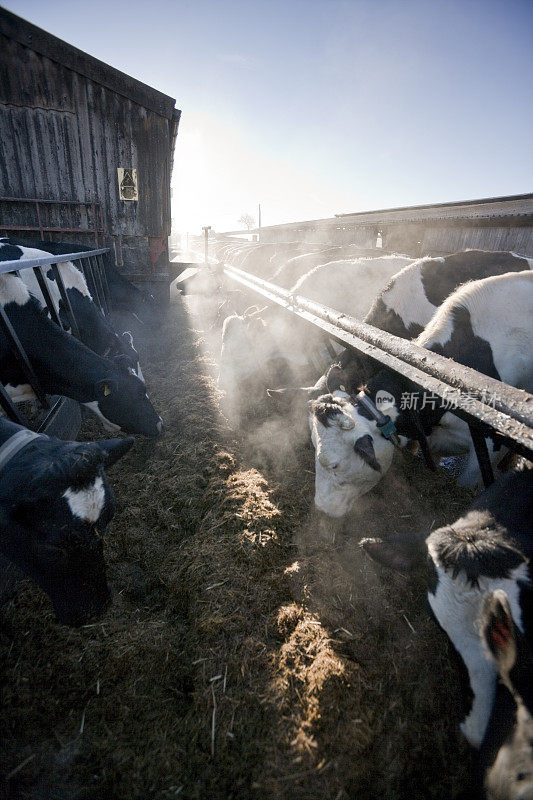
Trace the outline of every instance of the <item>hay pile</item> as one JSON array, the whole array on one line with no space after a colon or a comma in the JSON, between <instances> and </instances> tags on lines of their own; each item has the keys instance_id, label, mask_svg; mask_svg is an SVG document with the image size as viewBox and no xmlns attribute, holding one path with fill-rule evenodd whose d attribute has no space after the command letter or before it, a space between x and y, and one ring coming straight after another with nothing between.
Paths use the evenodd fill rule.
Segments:
<instances>
[{"instance_id":1,"label":"hay pile","mask_svg":"<svg viewBox=\"0 0 533 800\"><path fill-rule=\"evenodd\" d=\"M467 776L471 759L456 730L460 710L457 675L446 640L420 608L415 592L399 579L379 573L363 556L355 543L359 535L377 535L383 526L397 530L454 519L469 499L441 476L428 476L413 459L400 463L357 518L352 518L330 543L321 540L309 512L313 495L312 452L307 444L295 448L286 433L287 423L277 418L234 434L219 413L212 360L186 311L194 301L175 304L158 338L146 342L142 352L151 398L166 422L166 437L154 445L139 439L131 452L109 473L119 506L106 535L106 556L116 597L103 621L74 631L56 625L44 594L26 581L1 613L2 684L2 796L43 800L166 798L282 798L314 800L453 797ZM101 431L89 420L82 431L86 438L101 437Z\"/></svg>"}]
</instances>

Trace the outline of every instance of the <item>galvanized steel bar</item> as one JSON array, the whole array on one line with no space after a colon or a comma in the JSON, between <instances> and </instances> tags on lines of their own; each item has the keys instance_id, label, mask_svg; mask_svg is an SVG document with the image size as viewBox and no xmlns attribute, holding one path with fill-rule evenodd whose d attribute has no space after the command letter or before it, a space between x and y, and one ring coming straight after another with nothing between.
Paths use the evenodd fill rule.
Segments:
<instances>
[{"instance_id":1,"label":"galvanized steel bar","mask_svg":"<svg viewBox=\"0 0 533 800\"><path fill-rule=\"evenodd\" d=\"M108 312L111 310L112 306L111 296L108 284L105 270L105 266L103 260L103 256L101 253L100 255L93 257L98 267L102 282L103 288L108 310Z\"/></svg>"},{"instance_id":2,"label":"galvanized steel bar","mask_svg":"<svg viewBox=\"0 0 533 800\"><path fill-rule=\"evenodd\" d=\"M225 265L225 275L323 330L342 345L352 347L397 372L424 389L446 399L454 405L453 412L469 421L474 418L484 423L502 436L516 443L518 451L530 454L533 449L533 395L496 380L405 340L303 297L289 292L235 267ZM494 402L494 406L486 402L488 395Z\"/></svg>"},{"instance_id":3,"label":"galvanized steel bar","mask_svg":"<svg viewBox=\"0 0 533 800\"><path fill-rule=\"evenodd\" d=\"M4 274L26 268L51 265L61 263L67 261L79 260L91 256L96 256L108 252L109 248L102 248L102 249L56 255L45 256L33 259L27 259L23 261L6 261L0 263L0 274Z\"/></svg>"},{"instance_id":4,"label":"galvanized steel bar","mask_svg":"<svg viewBox=\"0 0 533 800\"><path fill-rule=\"evenodd\" d=\"M45 278L42 272L42 267L34 267L33 270L44 298L47 307L50 313L52 320L60 327L62 327L59 315L50 292Z\"/></svg>"},{"instance_id":5,"label":"galvanized steel bar","mask_svg":"<svg viewBox=\"0 0 533 800\"><path fill-rule=\"evenodd\" d=\"M97 292L96 285L91 265L88 259L80 259L77 263L73 261L82 272L85 278L90 293L93 300L97 297Z\"/></svg>"},{"instance_id":6,"label":"galvanized steel bar","mask_svg":"<svg viewBox=\"0 0 533 800\"><path fill-rule=\"evenodd\" d=\"M96 261L95 257L89 257L87 260L90 264L92 268L97 288L99 300L100 307L103 313L107 315L108 311L107 302L105 296L101 275L98 263Z\"/></svg>"},{"instance_id":7,"label":"galvanized steel bar","mask_svg":"<svg viewBox=\"0 0 533 800\"><path fill-rule=\"evenodd\" d=\"M476 425L473 423L469 425L470 433L474 446L482 478L485 486L491 485L494 481L494 474L488 451L486 438Z\"/></svg>"},{"instance_id":8,"label":"galvanized steel bar","mask_svg":"<svg viewBox=\"0 0 533 800\"><path fill-rule=\"evenodd\" d=\"M59 289L62 301L65 307L65 311L70 324L72 333L79 339L80 335L78 325L73 312L69 297L66 291L63 279L59 269L58 264L52 264L51 267Z\"/></svg>"},{"instance_id":9,"label":"galvanized steel bar","mask_svg":"<svg viewBox=\"0 0 533 800\"><path fill-rule=\"evenodd\" d=\"M46 408L50 407L44 392L22 345L3 306L0 303L0 325L16 358L17 358L27 381L30 385L39 401Z\"/></svg>"},{"instance_id":10,"label":"galvanized steel bar","mask_svg":"<svg viewBox=\"0 0 533 800\"><path fill-rule=\"evenodd\" d=\"M3 409L6 415L14 422L24 425L26 424L20 415L13 402L9 396L2 383L0 383L0 405Z\"/></svg>"}]
</instances>

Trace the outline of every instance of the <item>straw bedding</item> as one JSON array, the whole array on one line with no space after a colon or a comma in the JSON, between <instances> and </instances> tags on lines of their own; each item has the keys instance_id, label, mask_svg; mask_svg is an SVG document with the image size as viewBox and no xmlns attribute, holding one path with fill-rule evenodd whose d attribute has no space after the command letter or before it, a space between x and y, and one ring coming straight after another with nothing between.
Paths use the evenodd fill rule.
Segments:
<instances>
[{"instance_id":1,"label":"straw bedding","mask_svg":"<svg viewBox=\"0 0 533 800\"><path fill-rule=\"evenodd\" d=\"M466 780L473 760L457 729L461 714L458 670L446 640L422 606L416 586L373 567L357 546L360 536L430 527L458 517L470 498L444 475L429 475L414 456L396 461L392 472L340 529L324 531L312 515L313 453L306 441L287 435L288 418L255 419L233 431L220 413L212 351L207 350L203 323L192 318L193 298L174 303L159 334L141 345L150 395L166 423L166 436L155 444L139 439L131 452L109 473L119 507L106 535L106 554L115 603L101 621L75 631L56 625L47 598L27 580L20 584L13 598L1 609L2 693L2 797L41 800L165 798L282 798L314 800L452 798ZM97 424L87 419L81 434L85 438L101 437Z\"/></svg>"}]
</instances>

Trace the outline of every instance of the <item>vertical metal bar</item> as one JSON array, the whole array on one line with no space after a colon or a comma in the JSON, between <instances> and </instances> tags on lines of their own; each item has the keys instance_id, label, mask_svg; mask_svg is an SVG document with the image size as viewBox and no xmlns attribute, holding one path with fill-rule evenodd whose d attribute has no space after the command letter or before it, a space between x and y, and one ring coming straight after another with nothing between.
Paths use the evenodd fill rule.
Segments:
<instances>
[{"instance_id":1,"label":"vertical metal bar","mask_svg":"<svg viewBox=\"0 0 533 800\"><path fill-rule=\"evenodd\" d=\"M107 304L109 310L112 310L112 305L111 296L107 279L105 268L104 260L104 256L105 255L101 254L95 257L97 263L99 267L103 286Z\"/></svg>"},{"instance_id":2,"label":"vertical metal bar","mask_svg":"<svg viewBox=\"0 0 533 800\"><path fill-rule=\"evenodd\" d=\"M407 409L405 413L415 430L417 440L419 443L420 449L427 467L434 472L436 471L436 465L427 440L425 433L418 415L413 409Z\"/></svg>"},{"instance_id":3,"label":"vertical metal bar","mask_svg":"<svg viewBox=\"0 0 533 800\"><path fill-rule=\"evenodd\" d=\"M0 383L0 404L8 417L14 422L25 425L25 422L18 412L2 383Z\"/></svg>"},{"instance_id":4,"label":"vertical metal bar","mask_svg":"<svg viewBox=\"0 0 533 800\"><path fill-rule=\"evenodd\" d=\"M494 474L487 447L486 438L477 425L473 423L469 423L469 428L479 465L483 481L485 487L490 486L495 480Z\"/></svg>"},{"instance_id":5,"label":"vertical metal bar","mask_svg":"<svg viewBox=\"0 0 533 800\"><path fill-rule=\"evenodd\" d=\"M83 259L83 263L84 269L89 277L89 286L93 301L101 307L101 302L99 294L99 290L94 272L91 258Z\"/></svg>"},{"instance_id":6,"label":"vertical metal bar","mask_svg":"<svg viewBox=\"0 0 533 800\"><path fill-rule=\"evenodd\" d=\"M96 292L94 278L92 271L89 264L86 259L77 259L72 262L82 271L88 285L89 291L93 299L96 295Z\"/></svg>"},{"instance_id":7,"label":"vertical metal bar","mask_svg":"<svg viewBox=\"0 0 533 800\"><path fill-rule=\"evenodd\" d=\"M209 230L211 230L211 226L203 226L202 229L204 232L204 261L207 266L208 263L208 248Z\"/></svg>"},{"instance_id":8,"label":"vertical metal bar","mask_svg":"<svg viewBox=\"0 0 533 800\"><path fill-rule=\"evenodd\" d=\"M59 268L57 263L51 265L52 270L57 283L69 322L73 334L79 339L80 337L79 329L71 306Z\"/></svg>"},{"instance_id":9,"label":"vertical metal bar","mask_svg":"<svg viewBox=\"0 0 533 800\"><path fill-rule=\"evenodd\" d=\"M44 298L47 307L50 312L52 320L60 327L62 327L59 315L48 287L46 279L43 274L42 267L34 267L33 270Z\"/></svg>"},{"instance_id":10,"label":"vertical metal bar","mask_svg":"<svg viewBox=\"0 0 533 800\"><path fill-rule=\"evenodd\" d=\"M98 263L97 263L95 258L91 256L88 259L91 263L98 291L99 301L100 307L105 316L108 312L107 303L105 296Z\"/></svg>"},{"instance_id":11,"label":"vertical metal bar","mask_svg":"<svg viewBox=\"0 0 533 800\"><path fill-rule=\"evenodd\" d=\"M38 200L36 200L35 203L37 218L40 234L41 241L44 241L44 233L41 219L40 210L40 205Z\"/></svg>"},{"instance_id":12,"label":"vertical metal bar","mask_svg":"<svg viewBox=\"0 0 533 800\"><path fill-rule=\"evenodd\" d=\"M50 407L44 392L22 345L5 311L4 307L0 304L0 326L7 338L9 344L19 363L28 383L29 383L39 401L46 408Z\"/></svg>"},{"instance_id":13,"label":"vertical metal bar","mask_svg":"<svg viewBox=\"0 0 533 800\"><path fill-rule=\"evenodd\" d=\"M98 237L98 222L96 208L96 203L92 202L91 207L93 216L94 230L95 245L95 249L98 249L99 240Z\"/></svg>"}]
</instances>

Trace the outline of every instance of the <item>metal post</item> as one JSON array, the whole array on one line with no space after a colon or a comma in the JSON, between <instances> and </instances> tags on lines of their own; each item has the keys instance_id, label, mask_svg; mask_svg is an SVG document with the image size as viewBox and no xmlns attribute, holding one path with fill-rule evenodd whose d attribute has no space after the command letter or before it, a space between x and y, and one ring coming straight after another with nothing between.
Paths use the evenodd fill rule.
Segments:
<instances>
[{"instance_id":1,"label":"metal post","mask_svg":"<svg viewBox=\"0 0 533 800\"><path fill-rule=\"evenodd\" d=\"M71 327L71 331L76 338L80 339L79 329L64 285L63 279L58 266L59 262L51 264L51 268L59 289L61 297L69 323Z\"/></svg>"},{"instance_id":2,"label":"metal post","mask_svg":"<svg viewBox=\"0 0 533 800\"><path fill-rule=\"evenodd\" d=\"M92 266L99 299L99 304L103 314L107 315L109 311L100 270L96 257L89 257L88 260Z\"/></svg>"},{"instance_id":3,"label":"metal post","mask_svg":"<svg viewBox=\"0 0 533 800\"><path fill-rule=\"evenodd\" d=\"M31 364L19 339L3 306L0 305L0 326L7 339L12 351L18 362L27 380L39 401L44 408L49 408L49 403Z\"/></svg>"},{"instance_id":4,"label":"metal post","mask_svg":"<svg viewBox=\"0 0 533 800\"><path fill-rule=\"evenodd\" d=\"M258 227L260 230L261 226L261 205L259 202L258 209Z\"/></svg>"},{"instance_id":5,"label":"metal post","mask_svg":"<svg viewBox=\"0 0 533 800\"><path fill-rule=\"evenodd\" d=\"M50 312L51 318L59 327L62 327L59 312L54 303L44 276L42 267L34 267L33 270L44 298L46 306ZM20 270L16 273L20 276Z\"/></svg>"},{"instance_id":6,"label":"metal post","mask_svg":"<svg viewBox=\"0 0 533 800\"><path fill-rule=\"evenodd\" d=\"M208 263L208 244L209 230L211 230L211 226L205 226L201 228L204 232L204 259L206 266Z\"/></svg>"},{"instance_id":7,"label":"metal post","mask_svg":"<svg viewBox=\"0 0 533 800\"><path fill-rule=\"evenodd\" d=\"M99 273L103 288L104 295L107 305L108 312L112 309L112 304L111 297L106 274L105 269L105 265L103 259L103 254L99 254L101 255L95 257L95 261L99 269Z\"/></svg>"},{"instance_id":8,"label":"metal post","mask_svg":"<svg viewBox=\"0 0 533 800\"><path fill-rule=\"evenodd\" d=\"M490 486L495 480L485 437L477 424L471 423L469 427L475 450L483 482L485 487Z\"/></svg>"},{"instance_id":9,"label":"metal post","mask_svg":"<svg viewBox=\"0 0 533 800\"><path fill-rule=\"evenodd\" d=\"M19 424L25 425L25 423L6 391L2 383L0 383L0 405L4 410L7 416L13 421Z\"/></svg>"}]
</instances>

